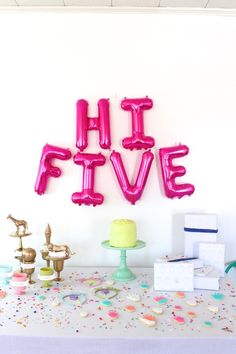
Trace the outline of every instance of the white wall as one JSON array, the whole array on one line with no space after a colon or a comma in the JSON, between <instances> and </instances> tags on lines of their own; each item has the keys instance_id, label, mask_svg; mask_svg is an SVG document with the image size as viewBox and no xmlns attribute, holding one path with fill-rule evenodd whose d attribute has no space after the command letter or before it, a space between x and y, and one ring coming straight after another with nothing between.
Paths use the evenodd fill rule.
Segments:
<instances>
[{"instance_id":1,"label":"white wall","mask_svg":"<svg viewBox=\"0 0 236 354\"><path fill-rule=\"evenodd\" d=\"M157 256L183 250L183 213L188 212L211 212L219 214L219 230L227 246L227 260L236 259L236 190L235 186L236 78L236 12L229 16L209 13L155 12L151 13L82 12L70 10L12 11L0 10L0 125L1 168L0 181L0 227L1 241L0 256L1 262L13 262L13 251L18 243L7 235L15 229L6 217L8 213L27 220L33 235L27 239L25 245L33 247L39 251L43 243L46 223L50 222L53 232L53 242L69 244L77 254L66 264L87 265L117 265L119 255L101 248L100 243L109 237L109 224L115 218L130 218L136 220L139 238L147 242L146 249L129 253L129 265L151 265ZM42 147L46 143L70 148L75 154L75 104L80 97L90 101L90 114L96 114L96 101L102 97L110 97L111 107L112 148L121 152L130 177L135 178L140 152L124 150L121 145L122 138L130 134L130 115L119 108L122 97L144 97L146 94L154 100L154 108L145 114L145 132L155 137L157 148L174 145L180 142L189 146L190 154L181 161L187 168L187 175L181 180L195 184L196 192L190 197L185 197L180 200L172 200L163 196L157 163L153 163L149 178L141 200L133 207L124 198L120 190L106 150L101 151L107 158L107 164L96 171L96 190L105 196L104 205L95 207L77 206L70 201L72 193L81 190L82 168L71 161L57 163L65 173L58 179L51 179L47 194L40 196L33 192ZM90 133L90 145L86 152L100 152L97 133Z\"/></svg>"}]
</instances>

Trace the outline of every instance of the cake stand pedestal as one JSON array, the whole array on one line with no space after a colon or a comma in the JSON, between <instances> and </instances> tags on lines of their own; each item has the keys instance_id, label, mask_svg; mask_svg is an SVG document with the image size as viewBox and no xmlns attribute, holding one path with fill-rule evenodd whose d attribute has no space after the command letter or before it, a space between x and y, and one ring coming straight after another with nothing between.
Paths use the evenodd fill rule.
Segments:
<instances>
[{"instance_id":1,"label":"cake stand pedestal","mask_svg":"<svg viewBox=\"0 0 236 354\"><path fill-rule=\"evenodd\" d=\"M108 240L101 242L102 247L108 249L113 250L120 251L120 263L119 267L116 271L112 276L113 280L118 281L128 281L133 280L137 277L131 272L132 271L128 268L126 260L127 259L126 252L128 250L135 250L140 249L146 246L145 242L138 240L136 246L132 247L119 247L121 248L110 246L109 240Z\"/></svg>"}]
</instances>

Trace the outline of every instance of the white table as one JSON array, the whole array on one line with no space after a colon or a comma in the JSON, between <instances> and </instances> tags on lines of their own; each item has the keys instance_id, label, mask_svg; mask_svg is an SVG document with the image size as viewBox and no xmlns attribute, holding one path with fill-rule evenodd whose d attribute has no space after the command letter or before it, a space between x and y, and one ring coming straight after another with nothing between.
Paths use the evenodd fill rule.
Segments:
<instances>
[{"instance_id":1,"label":"white table","mask_svg":"<svg viewBox=\"0 0 236 354\"><path fill-rule=\"evenodd\" d=\"M157 292L153 290L153 268L132 269L137 276L136 280L126 283L116 283L112 286L120 289L119 294L110 300L112 304L109 308L101 304L101 300L94 293L95 288L91 288L80 282L80 278L102 277L103 283L97 287L107 286L106 281L111 279L113 268L66 268L63 272L66 281L59 283L54 283L54 287L50 289L42 289L39 281L34 285L29 286L26 294L17 298L10 286L5 288L7 296L0 300L0 354L39 354L43 353L62 354L98 354L102 353L119 354L133 353L138 354L152 353L159 354L206 354L208 346L213 354L236 354L236 293L230 281L224 279L221 283L220 293L224 294L224 299L220 301L212 298L213 291L196 291L192 293L185 293L185 298L178 298L175 292ZM63 299L61 296L75 293L87 293L87 302L82 305L70 306L62 301L58 307L51 305L55 298ZM147 313L156 316L157 324L153 327L146 327L138 318ZM127 295L134 291L141 295L141 302L133 303L127 299ZM168 298L167 304L158 305L154 298L161 295ZM179 325L172 319L174 314L185 318L185 324ZM163 315L155 315L150 308L162 306L164 311ZM114 320L109 319L108 312L112 309L116 310L120 316ZM136 306L136 311L132 313L125 311L125 306L129 304ZM210 304L219 307L219 312L215 314L207 309ZM194 299L198 302L195 307L190 306L185 302L190 299ZM89 312L88 317L82 318L80 314L81 310ZM205 326L204 321L210 321L212 325L211 329ZM196 318L190 318L187 312L195 312ZM175 306L181 306L182 310L177 311ZM143 288L144 284L149 284L149 289Z\"/></svg>"}]
</instances>

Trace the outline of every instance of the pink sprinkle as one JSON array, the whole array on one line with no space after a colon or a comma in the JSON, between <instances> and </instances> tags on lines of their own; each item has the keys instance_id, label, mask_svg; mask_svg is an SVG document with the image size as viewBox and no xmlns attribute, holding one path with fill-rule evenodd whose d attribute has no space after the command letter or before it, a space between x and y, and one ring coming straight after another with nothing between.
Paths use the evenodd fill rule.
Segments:
<instances>
[{"instance_id":1,"label":"pink sprinkle","mask_svg":"<svg viewBox=\"0 0 236 354\"><path fill-rule=\"evenodd\" d=\"M108 314L108 316L112 318L113 319L119 318L117 317L119 316L117 312L112 310L113 311L109 311Z\"/></svg>"},{"instance_id":2,"label":"pink sprinkle","mask_svg":"<svg viewBox=\"0 0 236 354\"><path fill-rule=\"evenodd\" d=\"M56 292L60 291L59 290L59 288L58 287L54 287L52 290Z\"/></svg>"}]
</instances>

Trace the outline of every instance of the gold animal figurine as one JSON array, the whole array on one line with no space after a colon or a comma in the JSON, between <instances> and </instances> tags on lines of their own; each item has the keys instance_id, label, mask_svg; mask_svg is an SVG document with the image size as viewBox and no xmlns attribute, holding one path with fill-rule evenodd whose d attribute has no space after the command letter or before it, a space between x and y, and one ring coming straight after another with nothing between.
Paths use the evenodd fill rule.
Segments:
<instances>
[{"instance_id":1,"label":"gold animal figurine","mask_svg":"<svg viewBox=\"0 0 236 354\"><path fill-rule=\"evenodd\" d=\"M28 229L28 225L26 221L24 220L20 220L16 219L9 214L6 218L12 220L15 225L17 230L16 231L16 235L20 235L20 234L24 235L26 234ZM22 225L23 229L22 233L20 233L20 228Z\"/></svg>"},{"instance_id":2,"label":"gold animal figurine","mask_svg":"<svg viewBox=\"0 0 236 354\"><path fill-rule=\"evenodd\" d=\"M53 280L58 282L63 281L63 278L61 278L60 274L64 268L64 261L70 258L73 254L68 245L56 245L51 242L51 235L52 233L51 228L49 224L48 223L45 232L46 243L44 245L43 250L41 250L42 258L47 261L47 267L51 266L50 265L50 261L54 262L53 263L53 267L55 271L57 274L56 278ZM60 255L60 252L64 252L64 254ZM50 252L54 252L54 253L50 255Z\"/></svg>"},{"instance_id":3,"label":"gold animal figurine","mask_svg":"<svg viewBox=\"0 0 236 354\"><path fill-rule=\"evenodd\" d=\"M74 253L70 250L69 246L65 245L58 245L50 243L51 244L47 244L47 247L50 252L65 252L66 257L70 258L71 256L75 254L76 253Z\"/></svg>"}]
</instances>

